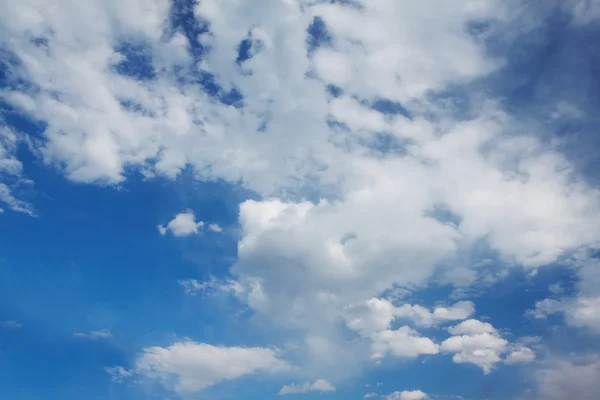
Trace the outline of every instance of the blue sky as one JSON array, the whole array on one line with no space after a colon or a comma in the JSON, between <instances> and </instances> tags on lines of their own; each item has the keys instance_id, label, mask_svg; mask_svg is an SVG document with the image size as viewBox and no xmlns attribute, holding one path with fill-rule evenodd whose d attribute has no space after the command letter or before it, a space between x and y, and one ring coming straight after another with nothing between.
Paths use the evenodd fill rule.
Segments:
<instances>
[{"instance_id":1,"label":"blue sky","mask_svg":"<svg viewBox=\"0 0 600 400\"><path fill-rule=\"evenodd\" d=\"M599 1L592 0L543 1L493 0L456 2L272 0L261 2L202 0L122 0L42 3L30 0L0 6L0 375L1 399L283 399L486 400L595 399L600 371L600 139Z\"/></svg>"}]
</instances>

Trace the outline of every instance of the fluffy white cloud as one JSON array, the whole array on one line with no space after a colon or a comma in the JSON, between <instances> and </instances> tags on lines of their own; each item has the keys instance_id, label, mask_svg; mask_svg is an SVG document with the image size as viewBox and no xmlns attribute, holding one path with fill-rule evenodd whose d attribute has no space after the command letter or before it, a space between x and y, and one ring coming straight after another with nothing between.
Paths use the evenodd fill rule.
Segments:
<instances>
[{"instance_id":1,"label":"fluffy white cloud","mask_svg":"<svg viewBox=\"0 0 600 400\"><path fill-rule=\"evenodd\" d=\"M372 347L374 352L371 358L380 358L389 353L397 357L409 358L413 358L423 354L428 355L437 354L439 351L439 346L430 339L419 335L416 331L406 326L393 330L386 330L376 333L371 337L373 341Z\"/></svg>"},{"instance_id":2,"label":"fluffy white cloud","mask_svg":"<svg viewBox=\"0 0 600 400\"><path fill-rule=\"evenodd\" d=\"M441 343L440 348L440 352L450 353L454 353L453 360L456 363L471 363L476 365L483 369L484 373L489 373L496 363L501 361L501 355L507 348L509 342L500 337L495 329L489 324L474 320L469 320L449 329L450 332L459 336L452 336Z\"/></svg>"},{"instance_id":3,"label":"fluffy white cloud","mask_svg":"<svg viewBox=\"0 0 600 400\"><path fill-rule=\"evenodd\" d=\"M483 322L473 319L469 319L453 327L448 328L448 332L454 335L468 335L490 333L495 333L496 329L489 323Z\"/></svg>"},{"instance_id":4,"label":"fluffy white cloud","mask_svg":"<svg viewBox=\"0 0 600 400\"><path fill-rule=\"evenodd\" d=\"M366 394L362 397L365 399L372 398L372 397L376 397L377 395L377 393L375 392L371 392Z\"/></svg>"},{"instance_id":5,"label":"fluffy white cloud","mask_svg":"<svg viewBox=\"0 0 600 400\"><path fill-rule=\"evenodd\" d=\"M425 393L419 390L415 390L413 391L397 391L390 394L390 395L386 396L386 400L424 400L429 399L429 396Z\"/></svg>"},{"instance_id":6,"label":"fluffy white cloud","mask_svg":"<svg viewBox=\"0 0 600 400\"><path fill-rule=\"evenodd\" d=\"M177 214L166 226L160 225L158 227L160 234L164 236L169 230L174 236L181 237L188 236L194 234L199 234L199 228L202 228L204 226L204 222L200 221L196 222L195 216L193 212L189 211L188 212Z\"/></svg>"},{"instance_id":7,"label":"fluffy white cloud","mask_svg":"<svg viewBox=\"0 0 600 400\"><path fill-rule=\"evenodd\" d=\"M332 392L336 390L334 386L327 381L323 379L318 379L313 383L305 383L300 385L296 384L284 385L278 393L280 395L298 394L303 393L307 393L311 391L320 392Z\"/></svg>"},{"instance_id":8,"label":"fluffy white cloud","mask_svg":"<svg viewBox=\"0 0 600 400\"><path fill-rule=\"evenodd\" d=\"M152 347L144 349L144 353L136 360L136 371L150 379L157 379L167 384L175 379L173 389L180 392L197 391L212 385L223 380L231 380L246 375L259 372L274 373L281 372L289 369L288 364L280 358L277 352L273 349L257 347L219 347L191 341L173 343L170 347Z\"/></svg>"},{"instance_id":9,"label":"fluffy white cloud","mask_svg":"<svg viewBox=\"0 0 600 400\"><path fill-rule=\"evenodd\" d=\"M91 331L85 333L79 332L74 333L73 335L77 337L92 339L107 339L112 337L113 336L109 329L105 329L101 329L103 330Z\"/></svg>"}]
</instances>

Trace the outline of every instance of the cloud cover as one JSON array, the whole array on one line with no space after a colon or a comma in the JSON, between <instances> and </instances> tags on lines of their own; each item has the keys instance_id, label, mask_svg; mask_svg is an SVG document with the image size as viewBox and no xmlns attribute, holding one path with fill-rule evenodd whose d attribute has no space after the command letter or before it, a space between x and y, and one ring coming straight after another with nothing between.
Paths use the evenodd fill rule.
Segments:
<instances>
[{"instance_id":1,"label":"cloud cover","mask_svg":"<svg viewBox=\"0 0 600 400\"><path fill-rule=\"evenodd\" d=\"M39 1L24 0L18 6L0 5L2 46L19 60L9 69L12 79L29 84L1 89L2 100L47 125L33 145L43 162L58 169L74 182L120 185L134 169L149 179L159 176L174 180L188 167L196 179L241 183L260 197L240 204L238 259L230 270L236 282L235 296L277 329L284 328L303 349L295 361L301 365L319 365L316 374L340 363L357 364L388 354L403 357L450 352L457 363L472 362L489 372L509 345L491 325L470 319L448 330L454 336L438 344L409 326L392 327L391 322L403 317L421 329L469 318L474 311L472 302L428 308L407 303L395 305L379 297L393 286L424 288L441 267L470 283L480 275L476 265L459 265L458 261L483 241L503 265L538 269L580 248L595 244L600 233L600 191L579 177L571 162L551 144L540 139L543 127L509 111L500 100L474 90L460 105L443 97L447 91L476 81L504 67L505 57L488 53L486 36L516 41L511 32L521 3L495 0L453 2L376 0L353 5L312 1L265 1L258 5L236 0L206 0L193 5L194 18L208 27L198 37L173 24L171 5L167 0L86 2L75 8L66 0L42 8ZM156 377L174 373L180 390L198 390L224 379L232 379L257 371L282 370L285 363L267 349L222 348L185 341L168 347L150 347L139 357L136 368ZM598 329L598 292L584 284L568 315L570 324ZM163 235L186 236L198 233L203 224L187 211L157 229ZM21 163L14 158L15 135L4 129L0 151L0 173L19 175ZM589 23L595 14L593 4L579 1L569 3L576 24ZM0 182L0 200L14 210L31 213L6 184ZM213 364L205 354L245 359L235 372ZM346 348L335 345L349 329L365 340ZM128 64L138 53L146 57L147 72L128 69ZM321 38L310 37L306 31L318 21L326 28ZM507 363L532 359L524 349L509 354ZM239 47L245 39L252 43L246 59L240 60ZM189 293L205 288L196 281L181 281ZM469 27L487 25L490 30L478 36ZM359 304L369 313L352 317ZM200 380L187 371L201 372L209 377ZM239 102L228 98L239 92Z\"/></svg>"}]
</instances>

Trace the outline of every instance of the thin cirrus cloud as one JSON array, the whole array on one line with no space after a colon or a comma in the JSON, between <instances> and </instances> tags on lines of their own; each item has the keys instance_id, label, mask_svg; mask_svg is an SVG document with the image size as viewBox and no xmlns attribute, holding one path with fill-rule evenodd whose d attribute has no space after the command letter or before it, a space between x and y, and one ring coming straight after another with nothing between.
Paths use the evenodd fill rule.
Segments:
<instances>
[{"instance_id":1,"label":"thin cirrus cloud","mask_svg":"<svg viewBox=\"0 0 600 400\"><path fill-rule=\"evenodd\" d=\"M108 339L113 337L113 335L111 331L107 329L103 329L101 330L97 330L86 332L77 332L73 334L76 337L97 340L104 339Z\"/></svg>"}]
</instances>

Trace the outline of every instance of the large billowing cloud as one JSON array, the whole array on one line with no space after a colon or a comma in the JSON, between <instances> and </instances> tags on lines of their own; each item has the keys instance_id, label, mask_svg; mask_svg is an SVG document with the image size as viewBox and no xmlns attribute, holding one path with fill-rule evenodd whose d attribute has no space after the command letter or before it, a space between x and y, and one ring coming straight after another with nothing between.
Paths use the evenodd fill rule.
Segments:
<instances>
[{"instance_id":1,"label":"large billowing cloud","mask_svg":"<svg viewBox=\"0 0 600 400\"><path fill-rule=\"evenodd\" d=\"M197 24L207 24L202 32L174 25L168 0L121 0L73 2L61 0L43 8L38 0L23 0L16 4L0 4L0 43L15 59L8 78L28 84L1 89L0 97L14 108L45 123L44 131L30 144L45 163L59 169L71 181L115 185L125 182L129 170L138 170L146 177L176 178L188 166L197 179L241 183L260 198L240 204L238 260L230 270L236 281L235 295L276 329L285 328L298 352L289 356L300 366L312 365L314 374L342 375L375 356L417 357L422 354L451 353L456 363L474 363L488 373L508 349L508 342L484 323L466 321L449 330L453 336L439 345L416 330L468 318L475 311L471 302L426 307L382 300L383 293L395 287L423 288L441 269L448 281L468 286L482 275L480 260L462 263L483 242L502 267L539 268L597 241L600 234L600 192L581 179L566 157L541 138L543 127L522 116L512 115L498 99L476 90L454 102L450 94L502 68L506 60L487 51L486 39L517 40L514 23L520 2L493 0L443 1L373 0L357 5L304 0L272 0L251 4L243 0L203 0L192 7ZM199 390L223 379L233 379L253 372L282 370L285 363L269 349L222 348L189 342L147 349L138 360L138 369L157 378L174 375L181 390ZM584 286L569 315L573 325L597 327L598 292ZM183 213L159 229L181 237L199 232L194 214ZM13 135L2 130L0 172L14 174L21 166L13 157ZM29 212L4 183L0 183L0 200L15 210ZM583 1L570 7L579 22L587 20ZM525 350L508 357L507 364L532 357ZM415 326L391 326L400 317ZM239 52L242 41L251 46L243 58ZM307 35L317 26L324 32L318 37ZM352 344L338 345L354 333ZM488 27L479 34L473 26ZM183 285L192 292L200 286Z\"/></svg>"}]
</instances>

